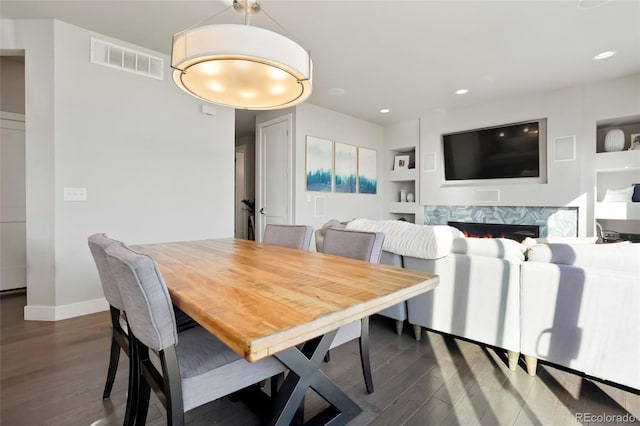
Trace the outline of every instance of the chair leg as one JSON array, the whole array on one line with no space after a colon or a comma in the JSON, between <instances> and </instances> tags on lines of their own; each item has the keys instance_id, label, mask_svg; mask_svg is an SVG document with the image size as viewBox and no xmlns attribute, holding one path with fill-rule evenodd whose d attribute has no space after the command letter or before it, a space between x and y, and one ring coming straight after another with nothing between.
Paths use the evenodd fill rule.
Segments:
<instances>
[{"instance_id":1,"label":"chair leg","mask_svg":"<svg viewBox=\"0 0 640 426\"><path fill-rule=\"evenodd\" d=\"M165 407L167 412L167 422L168 426L184 426L184 412L182 396L181 379L175 346L171 346L161 351L161 355L164 383L164 391L166 399Z\"/></svg>"},{"instance_id":2,"label":"chair leg","mask_svg":"<svg viewBox=\"0 0 640 426\"><path fill-rule=\"evenodd\" d=\"M276 375L271 377L270 382L270 397L274 399L278 391L284 380L284 373L280 373Z\"/></svg>"},{"instance_id":3,"label":"chair leg","mask_svg":"<svg viewBox=\"0 0 640 426\"><path fill-rule=\"evenodd\" d=\"M114 382L119 362L120 352L120 345L112 335L110 354L109 364L108 368L107 377L103 393L103 399L109 399L110 395Z\"/></svg>"},{"instance_id":4,"label":"chair leg","mask_svg":"<svg viewBox=\"0 0 640 426\"><path fill-rule=\"evenodd\" d=\"M111 341L110 356L107 377L103 393L103 399L107 399L110 398L110 394L112 389L119 362L120 352L120 344L116 338L116 327L120 327L119 323L120 319L120 310L111 305L110 306L110 314L112 327L111 330L112 337Z\"/></svg>"},{"instance_id":5,"label":"chair leg","mask_svg":"<svg viewBox=\"0 0 640 426\"><path fill-rule=\"evenodd\" d=\"M149 406L150 402L150 386L143 377L139 383L137 402L137 411L135 421L135 426L142 426L146 425L146 420Z\"/></svg>"},{"instance_id":6,"label":"chair leg","mask_svg":"<svg viewBox=\"0 0 640 426\"><path fill-rule=\"evenodd\" d=\"M132 426L138 424L143 424L146 419L146 410L140 410L141 399L140 396L142 375L141 377L140 361L138 352L137 343L134 336L130 334L129 337L129 371L128 390L125 415L124 424L126 426ZM139 414L145 417L141 423L138 418Z\"/></svg>"},{"instance_id":7,"label":"chair leg","mask_svg":"<svg viewBox=\"0 0 640 426\"><path fill-rule=\"evenodd\" d=\"M398 336L401 336L402 334L403 329L404 321L396 320L395 323L396 328L396 332Z\"/></svg>"},{"instance_id":8,"label":"chair leg","mask_svg":"<svg viewBox=\"0 0 640 426\"><path fill-rule=\"evenodd\" d=\"M361 364L366 387L368 393L370 394L374 393L374 388L372 376L370 363L369 348L369 317L361 319L361 335L359 339L360 347Z\"/></svg>"}]
</instances>

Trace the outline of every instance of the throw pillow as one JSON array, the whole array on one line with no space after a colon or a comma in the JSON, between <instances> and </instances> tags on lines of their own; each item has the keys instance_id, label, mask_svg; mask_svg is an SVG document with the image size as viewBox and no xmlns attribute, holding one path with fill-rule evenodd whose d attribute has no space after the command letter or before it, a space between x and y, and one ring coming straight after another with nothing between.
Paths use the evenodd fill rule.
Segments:
<instances>
[{"instance_id":1,"label":"throw pillow","mask_svg":"<svg viewBox=\"0 0 640 426\"><path fill-rule=\"evenodd\" d=\"M626 202L631 201L632 195L634 192L634 187L630 185L630 187L622 189L607 189L604 197L602 201L605 202Z\"/></svg>"},{"instance_id":2,"label":"throw pillow","mask_svg":"<svg viewBox=\"0 0 640 426\"><path fill-rule=\"evenodd\" d=\"M634 189L632 197L632 201L635 202L640 202L640 183L635 183L637 184L633 184L633 189Z\"/></svg>"}]
</instances>

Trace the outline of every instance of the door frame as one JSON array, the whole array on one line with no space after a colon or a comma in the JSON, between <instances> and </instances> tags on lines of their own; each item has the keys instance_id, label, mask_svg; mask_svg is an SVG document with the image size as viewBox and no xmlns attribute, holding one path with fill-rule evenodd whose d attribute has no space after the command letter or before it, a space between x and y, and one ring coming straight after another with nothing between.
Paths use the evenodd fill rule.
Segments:
<instances>
[{"instance_id":1,"label":"door frame","mask_svg":"<svg viewBox=\"0 0 640 426\"><path fill-rule=\"evenodd\" d=\"M22 213L24 219L25 233L23 242L25 250L24 260L25 266L25 278L24 287L5 289L8 293L8 294L13 291L28 291L28 255L26 230L27 226L26 203L26 181L27 177L26 172L26 115L21 113L17 113L0 110L0 120L3 128L13 130L22 131L24 135L23 143L24 153L24 162L22 165L25 178L25 204L21 207L25 210ZM0 216L5 217L4 210Z\"/></svg>"},{"instance_id":2,"label":"door frame","mask_svg":"<svg viewBox=\"0 0 640 426\"><path fill-rule=\"evenodd\" d=\"M245 200L247 196L247 184L246 177L247 161L246 157L247 151L246 143L241 145L236 145L234 155L234 199L235 203L234 216L234 233L236 238L248 239L248 217L249 215L247 211L243 209L241 200L235 199L240 186L237 180L237 170L238 166L237 155L239 153L243 154L243 171L242 182L243 184L241 189Z\"/></svg>"},{"instance_id":3,"label":"door frame","mask_svg":"<svg viewBox=\"0 0 640 426\"><path fill-rule=\"evenodd\" d=\"M256 201L255 205L256 209L255 215L256 223L256 241L261 242L265 225L264 215L258 213L263 203L263 197L265 182L264 176L265 170L264 162L266 157L264 151L266 148L264 140L264 129L278 123L285 121L287 122L287 139L286 143L287 157L286 163L288 168L287 181L287 210L288 224L294 224L294 212L293 205L294 195L293 140L293 117L292 113L288 113L257 125L256 152Z\"/></svg>"}]
</instances>

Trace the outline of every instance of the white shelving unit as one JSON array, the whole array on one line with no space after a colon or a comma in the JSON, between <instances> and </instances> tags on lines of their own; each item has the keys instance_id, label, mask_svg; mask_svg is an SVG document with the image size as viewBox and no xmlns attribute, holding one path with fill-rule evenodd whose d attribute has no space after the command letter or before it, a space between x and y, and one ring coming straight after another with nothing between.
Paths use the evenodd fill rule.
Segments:
<instances>
[{"instance_id":1,"label":"white shelving unit","mask_svg":"<svg viewBox=\"0 0 640 426\"><path fill-rule=\"evenodd\" d=\"M626 234L640 234L640 202L625 201L615 202L603 202L607 189L621 189L628 188L634 184L640 183L640 150L628 150L631 134L640 133L640 116L631 117L608 120L598 123L596 154L595 162L596 184L594 215L595 219L604 229L613 230ZM625 150L614 152L604 152L604 139L606 132L613 128L621 128L625 133Z\"/></svg>"},{"instance_id":2,"label":"white shelving unit","mask_svg":"<svg viewBox=\"0 0 640 426\"><path fill-rule=\"evenodd\" d=\"M640 221L640 202L597 202L595 206L595 216L597 219L620 220L636 220Z\"/></svg>"},{"instance_id":3,"label":"white shelving unit","mask_svg":"<svg viewBox=\"0 0 640 426\"><path fill-rule=\"evenodd\" d=\"M405 123L385 129L385 153L384 157L385 167L385 197L384 214L386 219L399 219L403 218L410 222L423 224L424 218L423 206L419 203L419 181L420 177L418 164L419 156L419 139L420 135L419 120L412 122ZM408 155L411 168L406 169L394 170L395 159L396 155ZM414 202L400 202L400 193L403 190L414 195Z\"/></svg>"},{"instance_id":4,"label":"white shelving unit","mask_svg":"<svg viewBox=\"0 0 640 426\"><path fill-rule=\"evenodd\" d=\"M388 170L387 177L386 212L389 218L397 219L402 218L414 223L416 222L416 214L419 204L417 199L418 195L418 168L414 168L403 170ZM388 163L393 167L394 161L396 155L409 155L411 164L415 166L417 146L389 150L389 159ZM413 194L414 198L414 202L400 202L400 193L403 189L408 194Z\"/></svg>"}]
</instances>

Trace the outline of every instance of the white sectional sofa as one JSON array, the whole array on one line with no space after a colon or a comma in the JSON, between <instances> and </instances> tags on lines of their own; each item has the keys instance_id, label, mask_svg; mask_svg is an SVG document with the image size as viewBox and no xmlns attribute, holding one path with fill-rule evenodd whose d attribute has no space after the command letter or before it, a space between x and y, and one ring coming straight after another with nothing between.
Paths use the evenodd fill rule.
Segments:
<instances>
[{"instance_id":1,"label":"white sectional sofa","mask_svg":"<svg viewBox=\"0 0 640 426\"><path fill-rule=\"evenodd\" d=\"M555 239L570 242L537 244L546 240L528 241L526 245L511 240L457 237L455 230L451 231L450 238L440 238L436 245L426 249L421 257L413 255L415 247L407 247L402 234L420 235L416 230L424 225L392 224L393 228L385 238L383 262L406 268L435 273L440 276L440 285L432 291L379 313L396 320L399 334L405 318L412 325L417 339L421 337L422 327L460 337L507 351L510 369L516 368L520 352L524 355L529 374L535 375L537 360L544 360L604 380L640 390L640 244L623 243L611 244L593 244L596 239ZM385 232L386 221L356 221L348 222L347 227ZM317 230L315 243L322 242L322 230ZM333 220L325 226L346 226Z\"/></svg>"},{"instance_id":2,"label":"white sectional sofa","mask_svg":"<svg viewBox=\"0 0 640 426\"><path fill-rule=\"evenodd\" d=\"M640 244L618 243L582 245L562 244L537 245L530 248L527 261L522 264L521 289L521 348L530 374L535 374L536 359L548 361L586 374L593 377L640 389Z\"/></svg>"}]
</instances>

